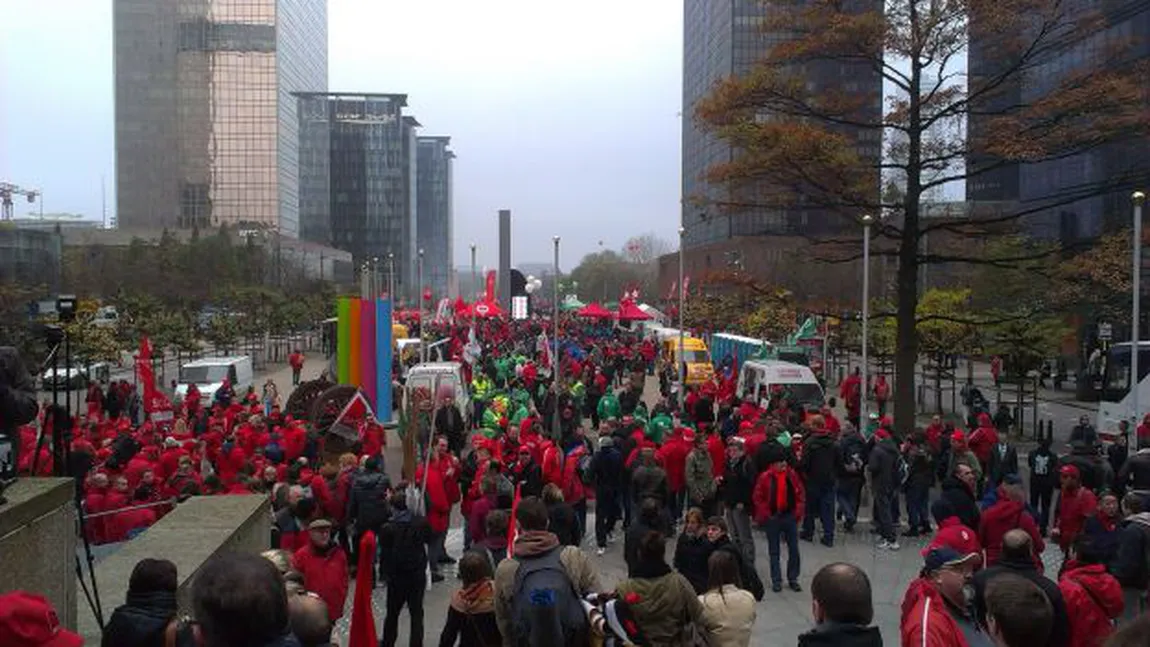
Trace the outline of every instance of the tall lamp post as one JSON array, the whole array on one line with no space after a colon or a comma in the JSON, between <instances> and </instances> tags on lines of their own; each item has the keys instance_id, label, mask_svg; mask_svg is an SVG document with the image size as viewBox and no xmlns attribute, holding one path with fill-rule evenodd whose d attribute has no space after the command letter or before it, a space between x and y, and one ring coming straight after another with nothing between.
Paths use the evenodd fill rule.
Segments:
<instances>
[{"instance_id":1,"label":"tall lamp post","mask_svg":"<svg viewBox=\"0 0 1150 647\"><path fill-rule=\"evenodd\" d=\"M372 289L369 295L369 299L373 300L378 298L381 287L380 266L378 257L372 257Z\"/></svg>"},{"instance_id":2,"label":"tall lamp post","mask_svg":"<svg viewBox=\"0 0 1150 647\"><path fill-rule=\"evenodd\" d=\"M557 403L559 395L558 387L560 379L561 365L559 353L559 339L560 335L559 324L559 259L560 237L556 235L553 239L554 250L553 269L554 278L553 291L553 349L552 360L553 364L552 373L553 385L556 389L555 396ZM556 403L554 415L553 430L554 437L558 442L560 432L558 404Z\"/></svg>"},{"instance_id":3,"label":"tall lamp post","mask_svg":"<svg viewBox=\"0 0 1150 647\"><path fill-rule=\"evenodd\" d=\"M868 360L869 289L869 253L871 228L875 220L874 216L870 214L864 214L862 220L864 237L863 244L862 300L861 345L861 387L859 414L859 431L863 431L867 416L867 392L869 365Z\"/></svg>"},{"instance_id":4,"label":"tall lamp post","mask_svg":"<svg viewBox=\"0 0 1150 647\"><path fill-rule=\"evenodd\" d=\"M685 300L684 277L684 255L685 227L680 227L678 231L680 239L678 258L678 288L679 292L678 307L678 341L677 372L679 380L679 409L685 412L685 395L686 363L684 359L684 314Z\"/></svg>"},{"instance_id":5,"label":"tall lamp post","mask_svg":"<svg viewBox=\"0 0 1150 647\"><path fill-rule=\"evenodd\" d=\"M473 241L470 245L471 261L471 275L473 291L473 294L478 295L478 280L477 276L476 253L477 248L475 243Z\"/></svg>"},{"instance_id":6,"label":"tall lamp post","mask_svg":"<svg viewBox=\"0 0 1150 647\"><path fill-rule=\"evenodd\" d=\"M428 339L426 335L423 301L423 274L424 248L418 249L417 270L417 292L416 296L418 307L421 343L420 347L421 363L426 363L427 359L427 347Z\"/></svg>"},{"instance_id":7,"label":"tall lamp post","mask_svg":"<svg viewBox=\"0 0 1150 647\"><path fill-rule=\"evenodd\" d=\"M1131 375L1129 380L1132 396L1132 423L1137 429L1140 415L1139 382L1140 326L1140 296L1142 225L1143 206L1146 198L1145 192L1135 191L1132 195L1133 207L1132 276Z\"/></svg>"},{"instance_id":8,"label":"tall lamp post","mask_svg":"<svg viewBox=\"0 0 1150 647\"><path fill-rule=\"evenodd\" d=\"M388 298L392 303L394 309L395 299L394 263L394 253L388 252Z\"/></svg>"}]
</instances>

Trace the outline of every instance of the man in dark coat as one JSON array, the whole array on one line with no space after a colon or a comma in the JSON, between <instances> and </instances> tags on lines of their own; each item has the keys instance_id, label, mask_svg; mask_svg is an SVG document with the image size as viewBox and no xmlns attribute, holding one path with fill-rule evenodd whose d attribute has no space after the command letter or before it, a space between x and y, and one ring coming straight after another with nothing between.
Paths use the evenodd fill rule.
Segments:
<instances>
[{"instance_id":1,"label":"man in dark coat","mask_svg":"<svg viewBox=\"0 0 1150 647\"><path fill-rule=\"evenodd\" d=\"M621 497L623 482L623 457L615 446L614 439L610 435L600 438L600 447L592 459L590 469L593 476L596 498L596 515L595 530L598 555L604 554L608 539L621 515Z\"/></svg>"},{"instance_id":2,"label":"man in dark coat","mask_svg":"<svg viewBox=\"0 0 1150 647\"><path fill-rule=\"evenodd\" d=\"M807 489L806 508L800 537L808 542L813 540L816 515L822 524L823 532L821 543L825 546L833 546L835 522L835 478L842 468L842 454L840 448L826 428L821 416L816 416L812 421L813 434L805 445L799 471L803 475Z\"/></svg>"},{"instance_id":3,"label":"man in dark coat","mask_svg":"<svg viewBox=\"0 0 1150 647\"><path fill-rule=\"evenodd\" d=\"M391 487L389 477L382 471L382 459L375 455L366 461L364 471L354 477L348 497L346 516L347 523L354 523L355 533L353 544L353 551L357 551L364 532L371 531L378 536L381 528L391 515L388 503ZM357 564L359 559L354 558L348 563Z\"/></svg>"},{"instance_id":4,"label":"man in dark coat","mask_svg":"<svg viewBox=\"0 0 1150 647\"><path fill-rule=\"evenodd\" d=\"M975 473L971 466L960 462L955 465L953 473L950 477L944 479L941 485L941 499L946 501L964 526L974 529L978 529L981 514L977 502L975 491L977 481Z\"/></svg>"},{"instance_id":5,"label":"man in dark coat","mask_svg":"<svg viewBox=\"0 0 1150 647\"><path fill-rule=\"evenodd\" d=\"M1065 604L1058 585L1038 572L1033 552L1031 537L1023 530L1015 529L1007 532L1003 537L1001 557L995 565L975 573L972 582L975 594L974 605L977 617L982 625L986 625L986 606L985 593L987 584L997 576L1006 573L1012 573L1031 581L1039 587L1050 601L1053 612L1053 625L1049 640L1045 643L1045 647L1064 647L1070 634L1069 618Z\"/></svg>"},{"instance_id":6,"label":"man in dark coat","mask_svg":"<svg viewBox=\"0 0 1150 647\"><path fill-rule=\"evenodd\" d=\"M171 561L146 558L136 564L131 574L125 604L115 609L103 631L101 642L101 647L164 647L168 625L176 619L177 609L176 594L178 583L176 566ZM181 637L177 634L177 645L182 645Z\"/></svg>"},{"instance_id":7,"label":"man in dark coat","mask_svg":"<svg viewBox=\"0 0 1150 647\"><path fill-rule=\"evenodd\" d=\"M899 483L898 471L899 451L888 431L880 428L875 434L876 442L871 454L868 469L874 494L873 514L881 540L879 544L879 548L895 550L899 548L892 516L892 501Z\"/></svg>"},{"instance_id":8,"label":"man in dark coat","mask_svg":"<svg viewBox=\"0 0 1150 647\"><path fill-rule=\"evenodd\" d=\"M412 644L422 644L424 611L423 604L428 563L428 548L432 540L432 532L426 518L414 516L407 508L405 493L396 492L391 495L389 508L394 512L379 533L380 571L387 584L386 614L383 626L381 645L394 646L397 638L399 613L406 605L410 616Z\"/></svg>"},{"instance_id":9,"label":"man in dark coat","mask_svg":"<svg viewBox=\"0 0 1150 647\"><path fill-rule=\"evenodd\" d=\"M19 427L35 419L38 411L35 385L18 352L13 347L0 347L0 435L8 439L12 446L9 464L0 463L0 479L14 478L21 454ZM4 503L3 492L3 485L0 485L0 503Z\"/></svg>"},{"instance_id":10,"label":"man in dark coat","mask_svg":"<svg viewBox=\"0 0 1150 647\"><path fill-rule=\"evenodd\" d=\"M1050 520L1052 507L1053 494L1058 485L1059 458L1051 449L1051 438L1043 437L1039 442L1039 446L1028 454L1028 463L1030 470L1029 488L1030 492L1030 505L1032 509L1038 516L1037 520L1041 534L1046 535Z\"/></svg>"},{"instance_id":11,"label":"man in dark coat","mask_svg":"<svg viewBox=\"0 0 1150 647\"><path fill-rule=\"evenodd\" d=\"M453 395L445 395L442 399L440 406L435 414L434 425L436 434L445 436L448 440L449 448L456 456L461 455L466 439L466 424L458 407L455 402Z\"/></svg>"}]
</instances>

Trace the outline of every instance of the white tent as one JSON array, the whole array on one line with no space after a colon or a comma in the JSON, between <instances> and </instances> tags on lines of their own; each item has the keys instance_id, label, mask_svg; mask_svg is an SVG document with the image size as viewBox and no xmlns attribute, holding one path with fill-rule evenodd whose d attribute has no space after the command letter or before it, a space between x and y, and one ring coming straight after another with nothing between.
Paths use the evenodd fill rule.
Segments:
<instances>
[{"instance_id":1,"label":"white tent","mask_svg":"<svg viewBox=\"0 0 1150 647\"><path fill-rule=\"evenodd\" d=\"M667 315L651 305L645 304L641 304L637 307L651 317L656 324L663 325L667 325L670 321Z\"/></svg>"}]
</instances>

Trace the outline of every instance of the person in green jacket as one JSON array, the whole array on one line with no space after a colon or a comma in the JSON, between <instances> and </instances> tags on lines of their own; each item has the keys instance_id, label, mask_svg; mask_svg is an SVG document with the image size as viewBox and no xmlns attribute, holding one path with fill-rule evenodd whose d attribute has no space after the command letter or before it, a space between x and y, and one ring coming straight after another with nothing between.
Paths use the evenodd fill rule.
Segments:
<instances>
[{"instance_id":1,"label":"person in green jacket","mask_svg":"<svg viewBox=\"0 0 1150 647\"><path fill-rule=\"evenodd\" d=\"M673 420L663 412L655 416L647 423L645 433L646 437L650 440L658 444L662 444L665 435L670 432L674 425Z\"/></svg>"},{"instance_id":2,"label":"person in green jacket","mask_svg":"<svg viewBox=\"0 0 1150 647\"><path fill-rule=\"evenodd\" d=\"M611 418L619 418L621 409L618 398L613 391L607 391L600 399L597 411L600 420L605 420Z\"/></svg>"}]
</instances>

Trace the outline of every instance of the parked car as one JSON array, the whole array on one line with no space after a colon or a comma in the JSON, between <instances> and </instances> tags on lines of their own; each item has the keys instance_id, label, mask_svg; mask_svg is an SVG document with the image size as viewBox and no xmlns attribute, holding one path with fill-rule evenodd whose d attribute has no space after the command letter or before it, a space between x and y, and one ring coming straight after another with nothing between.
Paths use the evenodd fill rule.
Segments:
<instances>
[{"instance_id":1,"label":"parked car","mask_svg":"<svg viewBox=\"0 0 1150 647\"><path fill-rule=\"evenodd\" d=\"M62 363L55 368L55 375L51 366L45 369L41 377L41 388L46 391L52 389L54 384L57 389L76 390L86 388L93 381L110 381L111 365L106 362L97 362L89 365L80 365L64 366Z\"/></svg>"}]
</instances>

